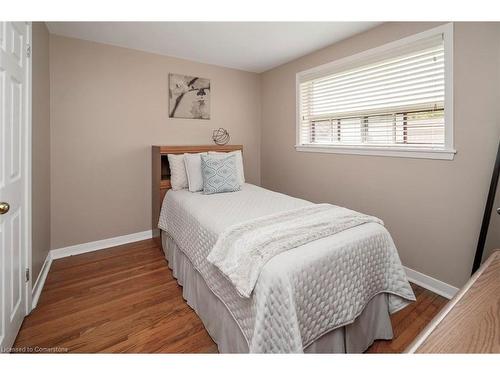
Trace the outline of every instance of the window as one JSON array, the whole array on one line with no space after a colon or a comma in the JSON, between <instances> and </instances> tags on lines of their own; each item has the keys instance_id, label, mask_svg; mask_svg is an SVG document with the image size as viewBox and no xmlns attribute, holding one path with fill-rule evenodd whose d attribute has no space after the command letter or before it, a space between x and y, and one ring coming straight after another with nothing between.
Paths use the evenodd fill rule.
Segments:
<instances>
[{"instance_id":1,"label":"window","mask_svg":"<svg viewBox=\"0 0 500 375\"><path fill-rule=\"evenodd\" d=\"M297 74L297 151L332 152L446 159L453 159L452 86L452 28L450 24L344 59Z\"/></svg>"}]
</instances>

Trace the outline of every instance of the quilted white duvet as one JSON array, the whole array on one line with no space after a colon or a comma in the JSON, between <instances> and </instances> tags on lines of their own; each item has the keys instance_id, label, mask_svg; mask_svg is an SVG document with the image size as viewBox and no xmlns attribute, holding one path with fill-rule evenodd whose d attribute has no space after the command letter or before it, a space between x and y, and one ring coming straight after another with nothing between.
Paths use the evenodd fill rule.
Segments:
<instances>
[{"instance_id":1,"label":"quilted white duvet","mask_svg":"<svg viewBox=\"0 0 500 375\"><path fill-rule=\"evenodd\" d=\"M160 215L159 228L165 231L186 255L212 291L226 306L241 329L251 352L302 352L304 348L329 331L353 322L373 296L382 293L387 293L391 313L402 308L415 298L402 267L394 244L390 235L383 225L373 222L357 226L324 238L316 240L276 255L266 263L262 269L250 298L242 298L233 286L216 267L207 261L207 257L222 232L232 225L280 212L308 206L310 202L274 192L249 184L244 184L242 190L237 192L211 195L190 192L186 190L167 192Z\"/></svg>"}]
</instances>

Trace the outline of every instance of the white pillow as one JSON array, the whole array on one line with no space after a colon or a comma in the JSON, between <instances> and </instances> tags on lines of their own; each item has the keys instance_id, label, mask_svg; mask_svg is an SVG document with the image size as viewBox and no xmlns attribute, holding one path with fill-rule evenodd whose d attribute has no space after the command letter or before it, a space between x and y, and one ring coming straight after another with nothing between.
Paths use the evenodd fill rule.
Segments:
<instances>
[{"instance_id":1,"label":"white pillow","mask_svg":"<svg viewBox=\"0 0 500 375\"><path fill-rule=\"evenodd\" d=\"M243 163L242 154L241 150L235 150L237 151L227 152L222 152L210 151L209 154L212 155L216 157L225 157L232 154L236 155L236 165L238 176L238 182L241 186L245 181L244 172L244 168Z\"/></svg>"},{"instance_id":2,"label":"white pillow","mask_svg":"<svg viewBox=\"0 0 500 375\"><path fill-rule=\"evenodd\" d=\"M193 192L197 192L203 190L203 181L201 165L201 155L208 155L205 151L204 153L188 154L189 153L184 154L184 160L187 177L189 191Z\"/></svg>"},{"instance_id":3,"label":"white pillow","mask_svg":"<svg viewBox=\"0 0 500 375\"><path fill-rule=\"evenodd\" d=\"M188 183L184 161L184 155L182 154L178 155L174 154L168 154L168 158L170 169L171 176L170 177L171 186L172 190L179 190L184 189L188 187Z\"/></svg>"}]
</instances>

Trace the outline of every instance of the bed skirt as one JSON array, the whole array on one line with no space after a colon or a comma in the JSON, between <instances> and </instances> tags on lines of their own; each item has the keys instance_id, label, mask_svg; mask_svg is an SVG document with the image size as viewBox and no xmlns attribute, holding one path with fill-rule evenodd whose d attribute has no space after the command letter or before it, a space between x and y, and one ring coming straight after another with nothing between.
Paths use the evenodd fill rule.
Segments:
<instances>
[{"instance_id":1,"label":"bed skirt","mask_svg":"<svg viewBox=\"0 0 500 375\"><path fill-rule=\"evenodd\" d=\"M183 297L191 308L197 313L211 337L217 345L220 353L249 353L247 342L239 327L229 311L219 298L212 293L201 276L193 267L189 260L170 237L161 230L162 247L171 270L179 285L183 287ZM352 323L329 332L319 338L303 350L307 353L362 353L377 339L392 340L393 334L386 294L379 294L372 299L358 318Z\"/></svg>"}]
</instances>

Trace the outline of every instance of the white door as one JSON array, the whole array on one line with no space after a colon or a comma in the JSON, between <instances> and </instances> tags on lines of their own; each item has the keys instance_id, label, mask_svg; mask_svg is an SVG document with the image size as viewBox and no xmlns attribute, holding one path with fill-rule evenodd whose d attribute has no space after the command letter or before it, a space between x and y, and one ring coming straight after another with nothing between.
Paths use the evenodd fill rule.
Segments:
<instances>
[{"instance_id":1,"label":"white door","mask_svg":"<svg viewBox=\"0 0 500 375\"><path fill-rule=\"evenodd\" d=\"M26 272L31 261L30 250L30 213L29 206L30 184L29 169L31 164L29 158L31 145L30 118L30 81L31 77L28 50L31 26L23 22L0 22L0 221L0 352L7 350L13 344L24 317L29 311L29 305L31 298L31 283Z\"/></svg>"}]
</instances>

